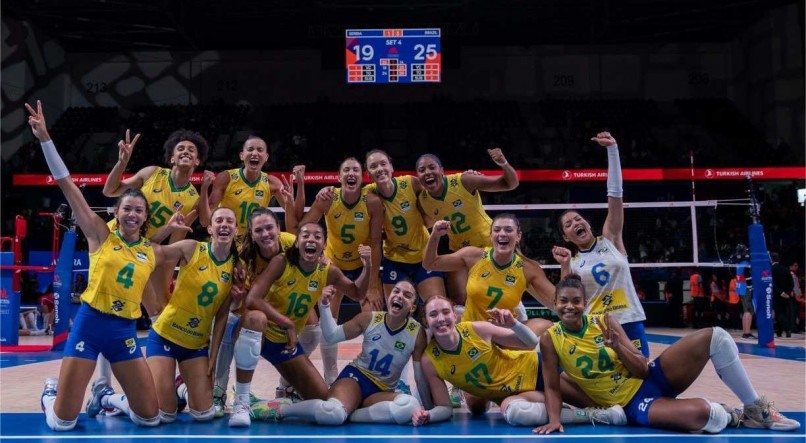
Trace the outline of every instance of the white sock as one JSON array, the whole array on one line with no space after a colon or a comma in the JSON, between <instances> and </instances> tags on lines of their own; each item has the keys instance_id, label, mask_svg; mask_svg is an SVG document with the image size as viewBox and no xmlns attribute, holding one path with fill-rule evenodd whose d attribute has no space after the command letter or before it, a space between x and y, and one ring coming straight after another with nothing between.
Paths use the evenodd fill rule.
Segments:
<instances>
[{"instance_id":1,"label":"white sock","mask_svg":"<svg viewBox=\"0 0 806 443\"><path fill-rule=\"evenodd\" d=\"M717 373L723 382L740 400L744 404L753 404L759 397L751 383L745 369L740 360L738 354L738 349L732 337L723 328L715 327L713 329L710 347L710 357Z\"/></svg>"},{"instance_id":2,"label":"white sock","mask_svg":"<svg viewBox=\"0 0 806 443\"><path fill-rule=\"evenodd\" d=\"M116 408L124 412L124 414L129 415L131 411L129 405L128 401L125 394L112 394L103 396L101 400L101 406L105 408Z\"/></svg>"},{"instance_id":3,"label":"white sock","mask_svg":"<svg viewBox=\"0 0 806 443\"><path fill-rule=\"evenodd\" d=\"M236 381L235 385L236 395L236 400L240 401L248 405L249 403L249 395L251 387L251 382L241 383Z\"/></svg>"},{"instance_id":4,"label":"white sock","mask_svg":"<svg viewBox=\"0 0 806 443\"><path fill-rule=\"evenodd\" d=\"M311 422L316 422L316 413L324 402L323 400L315 399L310 400L304 400L297 403L284 405L280 406L280 415L283 419L290 418L296 418Z\"/></svg>"}]
</instances>

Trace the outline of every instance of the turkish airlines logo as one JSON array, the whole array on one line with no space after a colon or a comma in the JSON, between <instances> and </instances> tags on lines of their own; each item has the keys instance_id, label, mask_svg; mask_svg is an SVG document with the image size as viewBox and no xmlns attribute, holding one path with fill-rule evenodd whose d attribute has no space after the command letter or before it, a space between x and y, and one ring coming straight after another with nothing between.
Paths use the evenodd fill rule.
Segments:
<instances>
[{"instance_id":1,"label":"turkish airlines logo","mask_svg":"<svg viewBox=\"0 0 806 443\"><path fill-rule=\"evenodd\" d=\"M705 172L705 177L710 179L714 177L714 171L711 169L706 169Z\"/></svg>"},{"instance_id":2,"label":"turkish airlines logo","mask_svg":"<svg viewBox=\"0 0 806 443\"><path fill-rule=\"evenodd\" d=\"M46 179L46 184L51 184L55 181L54 180L52 175L48 175Z\"/></svg>"},{"instance_id":3,"label":"turkish airlines logo","mask_svg":"<svg viewBox=\"0 0 806 443\"><path fill-rule=\"evenodd\" d=\"M570 171L566 170L564 170L561 174L561 178L564 180L568 180L571 178L571 174Z\"/></svg>"}]
</instances>

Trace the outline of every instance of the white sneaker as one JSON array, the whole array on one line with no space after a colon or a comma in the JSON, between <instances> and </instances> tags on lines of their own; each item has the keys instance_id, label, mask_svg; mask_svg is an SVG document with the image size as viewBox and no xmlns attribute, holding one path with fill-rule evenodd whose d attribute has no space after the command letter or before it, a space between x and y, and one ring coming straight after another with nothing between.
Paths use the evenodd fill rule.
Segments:
<instances>
[{"instance_id":1,"label":"white sneaker","mask_svg":"<svg viewBox=\"0 0 806 443\"><path fill-rule=\"evenodd\" d=\"M464 400L464 396L462 390L454 386L449 387L449 395L453 408L460 408Z\"/></svg>"},{"instance_id":2,"label":"white sneaker","mask_svg":"<svg viewBox=\"0 0 806 443\"><path fill-rule=\"evenodd\" d=\"M229 427L250 427L251 423L250 412L250 405L240 402L237 398L233 405L233 409L229 421Z\"/></svg>"},{"instance_id":3,"label":"white sneaker","mask_svg":"<svg viewBox=\"0 0 806 443\"><path fill-rule=\"evenodd\" d=\"M43 413L46 409L43 400L47 396L51 396L55 397L57 395L57 391L58 379L50 377L45 379L42 395L41 393L40 402Z\"/></svg>"},{"instance_id":4,"label":"white sneaker","mask_svg":"<svg viewBox=\"0 0 806 443\"><path fill-rule=\"evenodd\" d=\"M751 428L768 429L778 431L791 431L800 428L800 423L786 417L774 406L774 402L768 400L763 396L752 404L744 405L742 423L747 427Z\"/></svg>"},{"instance_id":5,"label":"white sneaker","mask_svg":"<svg viewBox=\"0 0 806 443\"><path fill-rule=\"evenodd\" d=\"M593 407L583 409L587 412L592 424L596 425L597 423L618 426L623 426L627 424L627 418L623 408L619 405L615 405L608 408L597 408Z\"/></svg>"},{"instance_id":6,"label":"white sneaker","mask_svg":"<svg viewBox=\"0 0 806 443\"><path fill-rule=\"evenodd\" d=\"M226 399L226 395L225 390L219 387L220 386L215 386L213 390L213 403L215 410L214 417L217 418L223 417L225 411Z\"/></svg>"}]
</instances>

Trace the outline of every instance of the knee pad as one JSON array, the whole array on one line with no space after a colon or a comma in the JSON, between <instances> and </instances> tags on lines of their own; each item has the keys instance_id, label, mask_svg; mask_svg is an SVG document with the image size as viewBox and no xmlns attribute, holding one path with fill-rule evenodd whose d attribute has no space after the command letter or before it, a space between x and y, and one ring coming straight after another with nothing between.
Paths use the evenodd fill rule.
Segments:
<instances>
[{"instance_id":1,"label":"knee pad","mask_svg":"<svg viewBox=\"0 0 806 443\"><path fill-rule=\"evenodd\" d=\"M45 410L46 422L49 428L54 431L69 431L75 428L77 422L77 418L72 420L64 420L57 417L53 408L50 407Z\"/></svg>"},{"instance_id":2,"label":"knee pad","mask_svg":"<svg viewBox=\"0 0 806 443\"><path fill-rule=\"evenodd\" d=\"M512 401L508 404L504 413L504 417L508 424L515 426L532 426L546 424L548 421L547 411L543 403L531 402L521 399L517 399Z\"/></svg>"},{"instance_id":3,"label":"knee pad","mask_svg":"<svg viewBox=\"0 0 806 443\"><path fill-rule=\"evenodd\" d=\"M721 404L712 402L705 400L708 404L710 409L709 412L709 417L707 422L701 430L708 433L718 433L725 429L730 420L730 416Z\"/></svg>"},{"instance_id":4,"label":"knee pad","mask_svg":"<svg viewBox=\"0 0 806 443\"><path fill-rule=\"evenodd\" d=\"M738 348L733 338L723 329L719 327L713 327L710 348L710 357L715 369L719 370L731 364L738 359Z\"/></svg>"},{"instance_id":5,"label":"knee pad","mask_svg":"<svg viewBox=\"0 0 806 443\"><path fill-rule=\"evenodd\" d=\"M389 401L389 409L392 417L397 424L406 424L411 422L414 413L421 408L420 404L413 396L405 394L398 394L391 403Z\"/></svg>"},{"instance_id":6,"label":"knee pad","mask_svg":"<svg viewBox=\"0 0 806 443\"><path fill-rule=\"evenodd\" d=\"M189 412L194 421L203 422L210 421L214 418L215 410L215 406L211 405L207 410L203 411L197 411L193 409L190 409Z\"/></svg>"},{"instance_id":7,"label":"knee pad","mask_svg":"<svg viewBox=\"0 0 806 443\"><path fill-rule=\"evenodd\" d=\"M305 355L310 356L316 349L320 343L322 335L321 330L319 325L306 325L298 336L298 340L304 351Z\"/></svg>"},{"instance_id":8,"label":"knee pad","mask_svg":"<svg viewBox=\"0 0 806 443\"><path fill-rule=\"evenodd\" d=\"M151 418L145 418L141 417L134 412L130 410L129 417L136 425L146 427L154 427L159 425L161 421L161 414Z\"/></svg>"},{"instance_id":9,"label":"knee pad","mask_svg":"<svg viewBox=\"0 0 806 443\"><path fill-rule=\"evenodd\" d=\"M166 412L162 410L159 410L159 419L161 423L166 424L174 423L177 417L177 412L175 411L171 413Z\"/></svg>"},{"instance_id":10,"label":"knee pad","mask_svg":"<svg viewBox=\"0 0 806 443\"><path fill-rule=\"evenodd\" d=\"M338 400L334 398L329 398L328 400L321 402L315 413L315 419L317 424L324 425L342 425L347 419L348 415L342 403Z\"/></svg>"},{"instance_id":11,"label":"knee pad","mask_svg":"<svg viewBox=\"0 0 806 443\"><path fill-rule=\"evenodd\" d=\"M237 369L246 370L255 370L259 360L262 342L262 335L260 332L247 329L243 329L235 345L234 355Z\"/></svg>"}]
</instances>

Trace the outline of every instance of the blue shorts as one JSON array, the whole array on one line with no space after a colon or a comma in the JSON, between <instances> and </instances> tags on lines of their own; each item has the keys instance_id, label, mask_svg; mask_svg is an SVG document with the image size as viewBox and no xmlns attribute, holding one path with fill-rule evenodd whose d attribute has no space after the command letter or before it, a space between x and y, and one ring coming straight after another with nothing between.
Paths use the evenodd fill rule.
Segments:
<instances>
[{"instance_id":1,"label":"blue shorts","mask_svg":"<svg viewBox=\"0 0 806 443\"><path fill-rule=\"evenodd\" d=\"M647 339L643 321L637 321L623 324L621 325L626 334L631 340L636 347L645 357L649 358L650 351Z\"/></svg>"},{"instance_id":2,"label":"blue shorts","mask_svg":"<svg viewBox=\"0 0 806 443\"><path fill-rule=\"evenodd\" d=\"M136 320L119 317L98 311L82 302L74 319L74 323L65 345L64 357L82 358L95 361L101 353L111 364L140 358L144 355L137 343Z\"/></svg>"},{"instance_id":3,"label":"blue shorts","mask_svg":"<svg viewBox=\"0 0 806 443\"><path fill-rule=\"evenodd\" d=\"M297 343L296 347L293 352L288 352L285 348L287 343L277 343L267 340L264 338L261 349L261 356L268 361L274 366L278 366L280 364L305 355L304 351L301 344Z\"/></svg>"},{"instance_id":4,"label":"blue shorts","mask_svg":"<svg viewBox=\"0 0 806 443\"><path fill-rule=\"evenodd\" d=\"M181 363L181 362L195 358L204 357L208 357L209 351L207 346L200 349L191 349L183 347L161 336L153 329L151 329L147 339L146 350L147 357L154 357L159 356L172 358Z\"/></svg>"},{"instance_id":5,"label":"blue shorts","mask_svg":"<svg viewBox=\"0 0 806 443\"><path fill-rule=\"evenodd\" d=\"M389 284L393 285L404 278L408 278L416 285L427 279L437 277L443 278L445 273L437 271L428 271L423 268L421 263L403 263L390 260L384 257L382 260L382 280L383 284Z\"/></svg>"},{"instance_id":6,"label":"blue shorts","mask_svg":"<svg viewBox=\"0 0 806 443\"><path fill-rule=\"evenodd\" d=\"M356 269L347 271L345 270L341 270L344 276L353 281L357 280L358 278L361 274L363 270L363 266Z\"/></svg>"},{"instance_id":7,"label":"blue shorts","mask_svg":"<svg viewBox=\"0 0 806 443\"><path fill-rule=\"evenodd\" d=\"M361 401L365 400L369 396L379 392L385 392L381 388L362 372L357 368L351 364L347 364L338 376L336 380L339 380L345 378L349 378L357 382L361 391Z\"/></svg>"},{"instance_id":8,"label":"blue shorts","mask_svg":"<svg viewBox=\"0 0 806 443\"><path fill-rule=\"evenodd\" d=\"M648 376L642 383L639 389L633 396L624 408L629 424L649 427L649 410L653 402L658 398L675 398L680 394L671 385L667 379L661 366L659 358L649 363L649 372Z\"/></svg>"}]
</instances>

